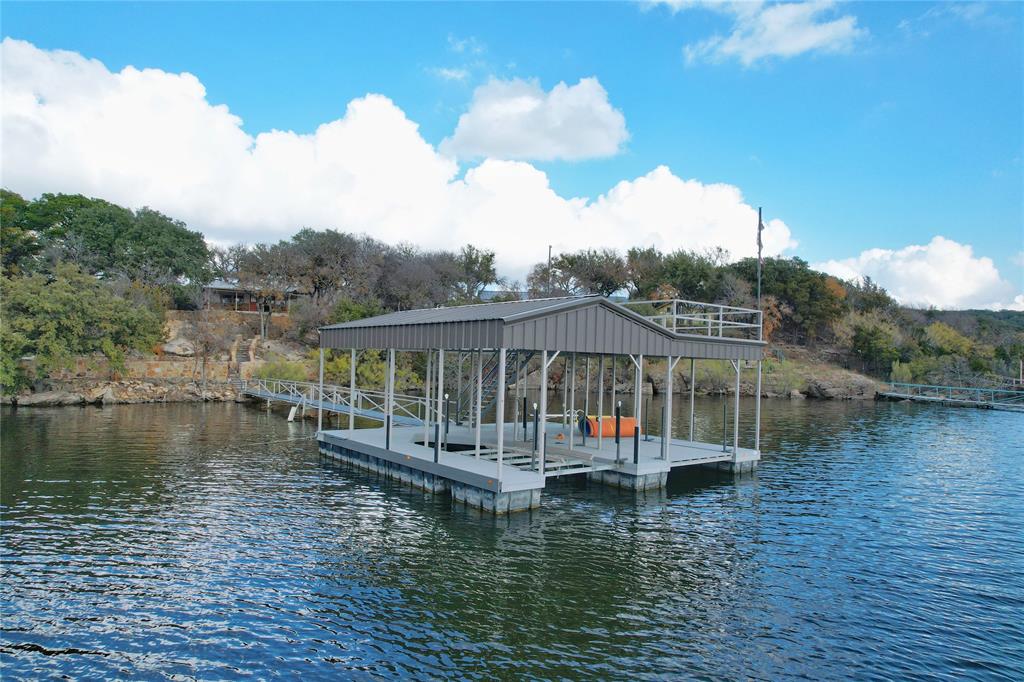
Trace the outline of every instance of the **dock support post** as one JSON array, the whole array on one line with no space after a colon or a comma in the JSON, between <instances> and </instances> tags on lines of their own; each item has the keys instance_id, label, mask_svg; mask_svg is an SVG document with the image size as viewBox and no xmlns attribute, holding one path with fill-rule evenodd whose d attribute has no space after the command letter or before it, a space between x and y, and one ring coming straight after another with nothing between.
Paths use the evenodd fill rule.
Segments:
<instances>
[{"instance_id":1,"label":"dock support post","mask_svg":"<svg viewBox=\"0 0 1024 682\"><path fill-rule=\"evenodd\" d=\"M669 455L669 451L672 432L672 413L673 391L673 372L675 364L671 355L666 358L666 379L665 384L666 396L663 410L664 410L662 433L663 435L662 458L667 461L670 459Z\"/></svg>"},{"instance_id":2,"label":"dock support post","mask_svg":"<svg viewBox=\"0 0 1024 682\"><path fill-rule=\"evenodd\" d=\"M324 376L324 357L325 355L323 346L321 343L319 357L319 373L318 384L319 394L318 405L319 405L317 421L317 433L319 434L323 429L323 402L324 398L323 394Z\"/></svg>"},{"instance_id":3,"label":"dock support post","mask_svg":"<svg viewBox=\"0 0 1024 682\"><path fill-rule=\"evenodd\" d=\"M586 426L589 415L589 409L590 405L589 401L591 384L591 373L590 362L591 358L587 354L586 359L585 388L584 409L582 435L582 443L585 448L586 444ZM575 429L581 422L577 421L574 427Z\"/></svg>"},{"instance_id":4,"label":"dock support post","mask_svg":"<svg viewBox=\"0 0 1024 682\"><path fill-rule=\"evenodd\" d=\"M634 415L637 425L641 424L642 408L642 377L644 357L641 353L636 358L630 357L634 364L635 379L634 384Z\"/></svg>"},{"instance_id":5,"label":"dock support post","mask_svg":"<svg viewBox=\"0 0 1024 682\"><path fill-rule=\"evenodd\" d=\"M506 388L506 348L499 349L498 370L498 382L496 398L497 455L497 481L501 482L503 458L504 432L505 396Z\"/></svg>"},{"instance_id":6,"label":"dock support post","mask_svg":"<svg viewBox=\"0 0 1024 682\"><path fill-rule=\"evenodd\" d=\"M633 463L638 465L639 461L639 451L640 429L639 425L635 425L634 428Z\"/></svg>"},{"instance_id":7,"label":"dock support post","mask_svg":"<svg viewBox=\"0 0 1024 682\"><path fill-rule=\"evenodd\" d=\"M436 423L439 428L444 418L445 407L444 404L446 397L444 393L444 348L438 349L437 362L437 379L436 402ZM436 431L438 435L435 442L439 443L441 433L438 428Z\"/></svg>"},{"instance_id":8,"label":"dock support post","mask_svg":"<svg viewBox=\"0 0 1024 682\"><path fill-rule=\"evenodd\" d=\"M356 404L356 372L357 350L353 347L350 351L350 395L348 427L349 437L352 438L354 434L354 423Z\"/></svg>"},{"instance_id":9,"label":"dock support post","mask_svg":"<svg viewBox=\"0 0 1024 682\"><path fill-rule=\"evenodd\" d=\"M481 445L482 380L482 353L476 353L476 374L474 420L475 420L475 457L479 460Z\"/></svg>"},{"instance_id":10,"label":"dock support post","mask_svg":"<svg viewBox=\"0 0 1024 682\"><path fill-rule=\"evenodd\" d=\"M542 354L540 386L539 427L541 431L540 437L535 436L539 442L538 471L543 477L545 471L546 430L547 410L547 391L548 369L549 363L547 350L543 350Z\"/></svg>"},{"instance_id":11,"label":"dock support post","mask_svg":"<svg viewBox=\"0 0 1024 682\"><path fill-rule=\"evenodd\" d=\"M462 422L462 403L463 367L464 355L460 350L457 354L457 368L456 372L457 376L456 407L455 423L460 426ZM470 409L472 409L473 402L471 394L470 399ZM470 387L472 382L470 378Z\"/></svg>"},{"instance_id":12,"label":"dock support post","mask_svg":"<svg viewBox=\"0 0 1024 682\"><path fill-rule=\"evenodd\" d=\"M429 445L430 431L432 394L433 374L433 357L432 352L428 350L426 353L426 366L424 380L424 417L423 421L424 427L424 439L423 443L425 447Z\"/></svg>"},{"instance_id":13,"label":"dock support post","mask_svg":"<svg viewBox=\"0 0 1024 682\"><path fill-rule=\"evenodd\" d=\"M689 417L689 433L688 435L690 443L694 441L694 437L695 393L695 359L691 357L690 362L691 366L690 377L690 394Z\"/></svg>"},{"instance_id":14,"label":"dock support post","mask_svg":"<svg viewBox=\"0 0 1024 682\"><path fill-rule=\"evenodd\" d=\"M616 464L621 464L621 401L619 401L615 407L615 433L616 455Z\"/></svg>"},{"instance_id":15,"label":"dock support post","mask_svg":"<svg viewBox=\"0 0 1024 682\"><path fill-rule=\"evenodd\" d=\"M386 416L385 449L390 450L391 433L392 429L394 407L395 381L395 349L388 349L388 362L387 389L385 398Z\"/></svg>"},{"instance_id":16,"label":"dock support post","mask_svg":"<svg viewBox=\"0 0 1024 682\"><path fill-rule=\"evenodd\" d=\"M604 359L604 355L599 355L598 380L598 400L597 423L597 429L598 449L601 450L603 446L603 413Z\"/></svg>"},{"instance_id":17,"label":"dock support post","mask_svg":"<svg viewBox=\"0 0 1024 682\"><path fill-rule=\"evenodd\" d=\"M762 361L758 359L757 364L756 395L755 412L755 444L754 449L760 454L760 433L761 411L762 374Z\"/></svg>"},{"instance_id":18,"label":"dock support post","mask_svg":"<svg viewBox=\"0 0 1024 682\"><path fill-rule=\"evenodd\" d=\"M575 411L576 361L576 354L574 353L571 358L570 383L570 389L569 393L570 403L569 410L567 411L569 426L567 435L568 439L568 447L569 451L573 451L574 447Z\"/></svg>"},{"instance_id":19,"label":"dock support post","mask_svg":"<svg viewBox=\"0 0 1024 682\"><path fill-rule=\"evenodd\" d=\"M739 428L739 415L740 393L740 382L741 360L735 360L735 367L736 372L735 385L734 412L733 418L734 420L733 429L733 455L735 460L738 454Z\"/></svg>"}]
</instances>

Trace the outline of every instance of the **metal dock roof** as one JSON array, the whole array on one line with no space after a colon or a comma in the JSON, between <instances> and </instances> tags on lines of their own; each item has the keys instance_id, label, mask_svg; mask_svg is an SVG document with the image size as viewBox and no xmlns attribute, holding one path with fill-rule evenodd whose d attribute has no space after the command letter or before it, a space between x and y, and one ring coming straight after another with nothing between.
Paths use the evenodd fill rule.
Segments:
<instances>
[{"instance_id":1,"label":"metal dock roof","mask_svg":"<svg viewBox=\"0 0 1024 682\"><path fill-rule=\"evenodd\" d=\"M574 352L581 353L667 355L698 358L760 360L765 343L761 341L675 333L624 307L599 296L552 298L401 311L321 328L321 345L326 348L364 348L416 350L438 349L461 350L504 348Z\"/></svg>"}]
</instances>

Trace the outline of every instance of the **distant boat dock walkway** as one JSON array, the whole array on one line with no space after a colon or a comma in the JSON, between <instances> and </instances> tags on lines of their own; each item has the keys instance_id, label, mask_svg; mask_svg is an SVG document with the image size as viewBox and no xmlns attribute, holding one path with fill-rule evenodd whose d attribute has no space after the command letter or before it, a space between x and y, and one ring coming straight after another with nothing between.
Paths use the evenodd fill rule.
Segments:
<instances>
[{"instance_id":1,"label":"distant boat dock walkway","mask_svg":"<svg viewBox=\"0 0 1024 682\"><path fill-rule=\"evenodd\" d=\"M914 384L910 383L890 383L888 390L878 393L880 399L897 401L904 400L945 404L950 405L1024 412L1024 386L1017 384L994 388Z\"/></svg>"}]
</instances>

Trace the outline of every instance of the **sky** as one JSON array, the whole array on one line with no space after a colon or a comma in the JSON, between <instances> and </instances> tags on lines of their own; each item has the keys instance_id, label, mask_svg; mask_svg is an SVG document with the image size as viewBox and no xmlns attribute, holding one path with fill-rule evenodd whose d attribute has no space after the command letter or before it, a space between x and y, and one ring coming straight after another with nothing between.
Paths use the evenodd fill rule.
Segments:
<instances>
[{"instance_id":1,"label":"sky","mask_svg":"<svg viewBox=\"0 0 1024 682\"><path fill-rule=\"evenodd\" d=\"M136 208L146 205L183 220L217 244L283 239L304 226L361 232L388 242L451 249L470 243L496 251L500 274L520 279L548 253L593 248L727 249L734 259L756 254L757 207L764 207L766 255L796 256L845 279L870 276L907 304L945 308L1024 308L1024 3L719 3L679 0L671 2L585 3L306 4L302 3L2 3L0 183L31 198L45 192L80 192Z\"/></svg>"}]
</instances>

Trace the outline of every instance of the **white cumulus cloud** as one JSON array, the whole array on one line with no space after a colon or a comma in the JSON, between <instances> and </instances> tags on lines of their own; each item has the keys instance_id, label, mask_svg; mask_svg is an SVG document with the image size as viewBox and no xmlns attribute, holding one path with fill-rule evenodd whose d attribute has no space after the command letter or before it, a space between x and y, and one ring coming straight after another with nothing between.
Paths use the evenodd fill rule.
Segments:
<instances>
[{"instance_id":1,"label":"white cumulus cloud","mask_svg":"<svg viewBox=\"0 0 1024 682\"><path fill-rule=\"evenodd\" d=\"M459 174L458 164L421 137L417 126L389 98L372 94L349 102L343 116L306 133L276 130L250 135L227 106L209 103L202 83L192 74L128 67L116 73L74 52L40 50L26 42L8 39L2 43L2 149L0 155L0 183L28 197L45 192L83 193L132 207L147 205L183 220L218 243L286 239L302 226L361 232L390 243L409 242L428 248L458 248L467 242L496 251L501 273L522 278L529 266L546 258L549 243L559 252L599 246L623 251L633 246L658 245L661 249L724 247L736 258L755 254L756 213L735 186L681 179L663 165L638 178L622 181L597 197L564 197L553 189L545 173L524 161L488 159ZM771 220L765 232L766 255L776 255L796 244L783 221Z\"/></svg>"},{"instance_id":2,"label":"white cumulus cloud","mask_svg":"<svg viewBox=\"0 0 1024 682\"><path fill-rule=\"evenodd\" d=\"M684 47L684 55L688 63L703 61L718 62L735 59L747 66L768 58L788 58L811 52L838 53L850 51L857 42L867 36L867 30L858 26L857 18L849 13L833 17L836 3L831 0L814 0L807 2L782 2L776 3L746 2L713 3L670 0L665 3L675 11L696 7L706 8L729 14L735 18L729 35L715 35Z\"/></svg>"},{"instance_id":3,"label":"white cumulus cloud","mask_svg":"<svg viewBox=\"0 0 1024 682\"><path fill-rule=\"evenodd\" d=\"M492 79L475 90L469 110L460 116L455 133L441 143L441 151L463 159L484 157L525 160L574 160L611 156L617 153L628 138L624 115L609 103L608 94L596 78L583 78L575 85L559 83L549 92L544 91L537 80L510 79Z\"/></svg>"},{"instance_id":4,"label":"white cumulus cloud","mask_svg":"<svg viewBox=\"0 0 1024 682\"><path fill-rule=\"evenodd\" d=\"M885 288L902 304L950 309L983 308L996 309L1024 309L1024 296L1015 290L1014 285L1002 278L991 258L974 255L972 247L937 235L927 245L910 245L898 250L872 249L864 251L856 257L819 263L811 266L844 279L854 279L868 276Z\"/></svg>"}]
</instances>

